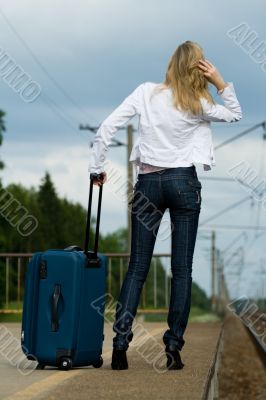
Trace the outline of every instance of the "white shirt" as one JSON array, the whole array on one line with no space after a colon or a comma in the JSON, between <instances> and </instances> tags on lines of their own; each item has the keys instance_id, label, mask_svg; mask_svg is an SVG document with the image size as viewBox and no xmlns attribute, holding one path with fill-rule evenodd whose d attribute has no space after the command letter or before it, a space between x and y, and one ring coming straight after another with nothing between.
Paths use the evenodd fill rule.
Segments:
<instances>
[{"instance_id":1,"label":"white shirt","mask_svg":"<svg viewBox=\"0 0 266 400\"><path fill-rule=\"evenodd\" d=\"M213 148L212 133L210 126L211 122L232 122L239 121L242 117L242 111L235 92L233 82L228 82L225 88L217 92L223 101L225 105L217 104L213 105L204 98L200 99L203 110L203 115L197 116L192 116L185 112L177 110L172 103L172 93L170 87L152 96L153 90L158 84L153 82L144 82L137 87L101 124L95 136L91 153L89 172L94 173L104 172L104 164L109 146L117 130L124 125L135 115L139 115L138 135L131 152L129 160L137 166L142 162L150 165L170 168L182 165L190 165L194 163L202 163L204 170L208 170L216 164Z\"/></svg>"}]
</instances>

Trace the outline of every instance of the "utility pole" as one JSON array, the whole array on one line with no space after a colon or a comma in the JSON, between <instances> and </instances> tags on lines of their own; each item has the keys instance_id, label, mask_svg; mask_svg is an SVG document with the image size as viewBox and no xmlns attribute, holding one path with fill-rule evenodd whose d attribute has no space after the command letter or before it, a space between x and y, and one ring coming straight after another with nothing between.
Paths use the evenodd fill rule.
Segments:
<instances>
[{"instance_id":1,"label":"utility pole","mask_svg":"<svg viewBox=\"0 0 266 400\"><path fill-rule=\"evenodd\" d=\"M217 311L219 315L224 315L226 311L226 307L228 302L227 294L226 285L224 274L224 263L223 258L219 249L217 249L216 252L216 268L217 280L216 278L217 286L216 308L216 313Z\"/></svg>"},{"instance_id":2,"label":"utility pole","mask_svg":"<svg viewBox=\"0 0 266 400\"><path fill-rule=\"evenodd\" d=\"M211 308L213 312L215 311L216 307L216 302L215 295L216 297L215 289L216 269L216 247L215 245L216 235L215 231L212 231L211 238Z\"/></svg>"},{"instance_id":3,"label":"utility pole","mask_svg":"<svg viewBox=\"0 0 266 400\"><path fill-rule=\"evenodd\" d=\"M220 252L217 248L216 253L216 285L217 283L216 290L217 288L216 295L217 293L216 300L216 311L219 315L221 311L221 297L222 293L221 288L221 272L222 274L221 267L220 256Z\"/></svg>"}]
</instances>

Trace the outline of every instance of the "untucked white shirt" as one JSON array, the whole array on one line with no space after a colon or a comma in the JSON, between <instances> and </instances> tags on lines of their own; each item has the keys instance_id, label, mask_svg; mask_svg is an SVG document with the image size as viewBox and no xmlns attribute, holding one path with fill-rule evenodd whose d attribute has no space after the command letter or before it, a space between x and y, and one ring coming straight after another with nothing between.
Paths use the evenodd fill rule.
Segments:
<instances>
[{"instance_id":1,"label":"untucked white shirt","mask_svg":"<svg viewBox=\"0 0 266 400\"><path fill-rule=\"evenodd\" d=\"M204 113L198 116L194 116L186 112L176 109L173 104L172 91L168 88L154 94L153 90L160 84L148 81L141 84L129 95L122 102L101 124L95 136L91 153L89 171L93 173L103 172L108 149L117 130L124 125L135 115L139 116L138 134L132 149L129 160L137 166L143 163L155 166L171 168L182 165L190 165L194 163L201 163L205 171L216 165L213 147L212 132L210 126L212 122L232 122L239 121L242 117L242 111L232 82L228 82L225 88L217 92L223 101L224 105L218 104L211 104L204 96L200 99Z\"/></svg>"}]
</instances>

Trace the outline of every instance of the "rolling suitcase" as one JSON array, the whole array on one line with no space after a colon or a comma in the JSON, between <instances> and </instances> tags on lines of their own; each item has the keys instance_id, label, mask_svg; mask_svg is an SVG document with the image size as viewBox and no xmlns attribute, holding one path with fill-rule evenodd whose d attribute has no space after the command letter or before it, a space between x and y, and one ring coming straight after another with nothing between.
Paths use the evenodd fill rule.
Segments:
<instances>
[{"instance_id":1,"label":"rolling suitcase","mask_svg":"<svg viewBox=\"0 0 266 400\"><path fill-rule=\"evenodd\" d=\"M104 320L106 279L108 258L103 254L97 252L98 243L103 184L99 189L99 193L94 251L88 251L93 187L93 174L91 174L86 230L85 246L84 251L79 246L71 246L63 250L50 250L34 253L28 265L25 281L25 287L21 335L21 343L22 349L28 359L38 361L37 369L43 369L46 365L55 366L66 371L72 367L92 365L96 368L102 367L103 360L101 356L102 352Z\"/></svg>"}]
</instances>

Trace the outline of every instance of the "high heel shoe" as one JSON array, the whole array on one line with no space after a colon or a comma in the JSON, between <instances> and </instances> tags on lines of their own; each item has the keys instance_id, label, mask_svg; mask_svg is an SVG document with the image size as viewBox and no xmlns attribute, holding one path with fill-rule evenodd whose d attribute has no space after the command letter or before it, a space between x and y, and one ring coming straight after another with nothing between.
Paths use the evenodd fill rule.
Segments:
<instances>
[{"instance_id":1,"label":"high heel shoe","mask_svg":"<svg viewBox=\"0 0 266 400\"><path fill-rule=\"evenodd\" d=\"M176 370L181 369L186 365L182 362L180 354L178 349L172 349L166 348L167 363L166 365L169 370Z\"/></svg>"},{"instance_id":2,"label":"high heel shoe","mask_svg":"<svg viewBox=\"0 0 266 400\"><path fill-rule=\"evenodd\" d=\"M113 370L124 370L128 369L128 364L127 359L126 350L119 349L113 348L112 359L111 366Z\"/></svg>"}]
</instances>

